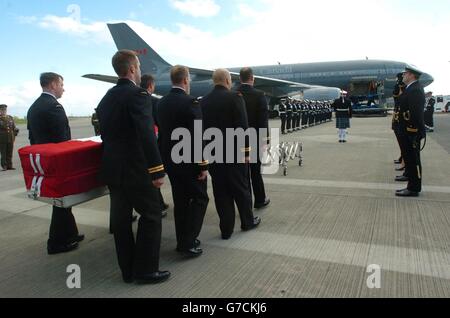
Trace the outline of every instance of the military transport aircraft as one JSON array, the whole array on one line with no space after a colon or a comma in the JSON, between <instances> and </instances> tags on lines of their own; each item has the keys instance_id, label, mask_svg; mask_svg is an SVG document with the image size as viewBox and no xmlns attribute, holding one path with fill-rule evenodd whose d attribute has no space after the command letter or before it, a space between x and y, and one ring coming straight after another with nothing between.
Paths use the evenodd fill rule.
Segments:
<instances>
[{"instance_id":1,"label":"military transport aircraft","mask_svg":"<svg viewBox=\"0 0 450 318\"><path fill-rule=\"evenodd\" d=\"M396 81L396 75L404 70L408 64L402 62L375 60L361 60L359 61L329 62L298 64L263 66L252 67L255 74L255 88L265 91L266 95L275 100L285 97L298 95L311 100L332 100L339 96L342 88L351 94L364 95L375 82L384 98L390 98ZM124 22L116 24L107 24L118 49L126 49L133 50L140 55L142 73L151 73L157 81L156 95L166 95L171 90L170 73L171 64L167 62ZM213 70L200 69L189 67L192 80L191 87L191 94L198 97L205 95L211 90ZM86 74L86 78L113 83L117 83L117 76ZM433 82L433 78L425 72L421 78L422 85L427 86ZM238 81L240 68L229 68L234 81Z\"/></svg>"}]
</instances>

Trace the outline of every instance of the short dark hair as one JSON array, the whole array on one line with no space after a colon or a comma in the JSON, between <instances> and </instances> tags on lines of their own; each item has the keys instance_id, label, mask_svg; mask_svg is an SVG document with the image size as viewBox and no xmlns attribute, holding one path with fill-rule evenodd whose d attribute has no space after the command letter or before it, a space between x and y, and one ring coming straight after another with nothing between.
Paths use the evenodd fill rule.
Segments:
<instances>
[{"instance_id":1,"label":"short dark hair","mask_svg":"<svg viewBox=\"0 0 450 318\"><path fill-rule=\"evenodd\" d=\"M120 50L113 56L112 61L112 65L116 73L119 77L123 77L127 75L130 66L135 64L137 59L137 55L136 52L129 50Z\"/></svg>"},{"instance_id":2,"label":"short dark hair","mask_svg":"<svg viewBox=\"0 0 450 318\"><path fill-rule=\"evenodd\" d=\"M155 82L155 81L154 77L150 74L144 74L141 78L141 85L140 83L141 88L147 89L149 86L154 84Z\"/></svg>"},{"instance_id":3,"label":"short dark hair","mask_svg":"<svg viewBox=\"0 0 450 318\"><path fill-rule=\"evenodd\" d=\"M47 87L52 83L58 81L59 79L64 80L62 76L56 73L48 72L44 73L43 72L40 76L40 84L42 88L46 88Z\"/></svg>"},{"instance_id":4,"label":"short dark hair","mask_svg":"<svg viewBox=\"0 0 450 318\"><path fill-rule=\"evenodd\" d=\"M254 76L253 71L250 67L244 67L246 68L242 68L240 72L240 78L242 82L247 82L251 80L253 76Z\"/></svg>"},{"instance_id":5,"label":"short dark hair","mask_svg":"<svg viewBox=\"0 0 450 318\"><path fill-rule=\"evenodd\" d=\"M189 78L189 68L184 66L179 65L175 65L177 66L172 67L170 75L172 83L173 84L175 85L182 84L183 80L187 78Z\"/></svg>"},{"instance_id":6,"label":"short dark hair","mask_svg":"<svg viewBox=\"0 0 450 318\"><path fill-rule=\"evenodd\" d=\"M5 104L0 104L0 109L5 108L7 108L7 105Z\"/></svg>"}]
</instances>

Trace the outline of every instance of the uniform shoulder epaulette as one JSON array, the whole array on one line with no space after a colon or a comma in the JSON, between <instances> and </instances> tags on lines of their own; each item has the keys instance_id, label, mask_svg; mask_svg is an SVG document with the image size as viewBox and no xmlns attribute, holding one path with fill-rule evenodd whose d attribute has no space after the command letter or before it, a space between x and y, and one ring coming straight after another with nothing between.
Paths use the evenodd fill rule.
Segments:
<instances>
[{"instance_id":1,"label":"uniform shoulder epaulette","mask_svg":"<svg viewBox=\"0 0 450 318\"><path fill-rule=\"evenodd\" d=\"M64 107L60 104L56 104L55 107L58 108L62 108Z\"/></svg>"},{"instance_id":2,"label":"uniform shoulder epaulette","mask_svg":"<svg viewBox=\"0 0 450 318\"><path fill-rule=\"evenodd\" d=\"M139 94L147 96L149 96L149 94L147 90L143 89L142 88L139 92Z\"/></svg>"},{"instance_id":3,"label":"uniform shoulder epaulette","mask_svg":"<svg viewBox=\"0 0 450 318\"><path fill-rule=\"evenodd\" d=\"M193 105L199 105L200 103L199 98L192 98L191 102L192 102Z\"/></svg>"}]
</instances>

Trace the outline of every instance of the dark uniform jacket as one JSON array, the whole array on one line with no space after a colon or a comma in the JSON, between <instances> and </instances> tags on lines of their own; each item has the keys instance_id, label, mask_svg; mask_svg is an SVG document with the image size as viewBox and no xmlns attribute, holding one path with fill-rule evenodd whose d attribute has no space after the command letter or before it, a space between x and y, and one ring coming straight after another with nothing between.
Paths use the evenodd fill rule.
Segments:
<instances>
[{"instance_id":1,"label":"dark uniform jacket","mask_svg":"<svg viewBox=\"0 0 450 318\"><path fill-rule=\"evenodd\" d=\"M164 97L159 101L158 108L159 138L159 143L162 157L166 170L170 173L189 175L198 174L202 171L207 169L208 164L203 159L203 131L199 130L200 135L196 136L194 133L194 121L198 120L200 125L202 120L202 114L199 102L196 98L186 94L184 90L177 88L173 88L168 95ZM173 147L181 142L180 140L171 140L172 132L178 128L184 128L189 130L191 138L190 149L191 153L188 162L178 163L174 162L171 154ZM200 145L198 157L195 161L195 142ZM185 154L181 152L180 156ZM194 138L198 139L194 142Z\"/></svg>"},{"instance_id":2,"label":"dark uniform jacket","mask_svg":"<svg viewBox=\"0 0 450 318\"><path fill-rule=\"evenodd\" d=\"M248 138L246 139L244 148L240 149L236 149L237 145L236 138L233 140L228 140L226 137L226 132L227 128L238 129L236 128L248 129L248 123L247 114L244 101L241 93L232 92L220 85L216 85L211 93L210 93L201 100L201 106L203 117L204 129L206 130L210 128L218 128L224 137L223 162L226 163L227 159L227 146L233 145L235 157L235 163L243 163L243 156L248 157L251 150Z\"/></svg>"},{"instance_id":3,"label":"dark uniform jacket","mask_svg":"<svg viewBox=\"0 0 450 318\"><path fill-rule=\"evenodd\" d=\"M404 85L400 85L397 83L394 88L393 94L394 102L394 111L392 123L392 129L394 130L398 129L399 124L400 106L400 98L403 93L404 87L405 89Z\"/></svg>"},{"instance_id":4,"label":"dark uniform jacket","mask_svg":"<svg viewBox=\"0 0 450 318\"><path fill-rule=\"evenodd\" d=\"M98 106L97 111L103 143L103 150L102 163L100 171L100 177L107 185L131 187L151 185L153 180L164 177L165 173L157 145L152 114L151 100L148 92L144 89L140 88L128 79L119 79L117 85L109 90Z\"/></svg>"},{"instance_id":5,"label":"dark uniform jacket","mask_svg":"<svg viewBox=\"0 0 450 318\"><path fill-rule=\"evenodd\" d=\"M421 86L418 81L410 85L403 93L400 98L400 106L399 127L400 133L410 135L416 135L421 138L425 137L424 111L425 99L425 94L422 86Z\"/></svg>"},{"instance_id":6,"label":"dark uniform jacket","mask_svg":"<svg viewBox=\"0 0 450 318\"><path fill-rule=\"evenodd\" d=\"M30 108L27 115L27 127L29 131L29 140L32 145L36 144L57 143L67 141L71 139L71 133L67 116L63 107L53 96L43 93L33 104Z\"/></svg>"},{"instance_id":7,"label":"dark uniform jacket","mask_svg":"<svg viewBox=\"0 0 450 318\"><path fill-rule=\"evenodd\" d=\"M18 132L18 130L15 125L14 118L11 116L8 115L4 116L0 116L0 143L14 143L15 137Z\"/></svg>"},{"instance_id":8,"label":"dark uniform jacket","mask_svg":"<svg viewBox=\"0 0 450 318\"><path fill-rule=\"evenodd\" d=\"M427 105L426 106L426 111L432 113L434 113L435 109L434 107L436 102L436 101L432 96L428 101Z\"/></svg>"},{"instance_id":9,"label":"dark uniform jacket","mask_svg":"<svg viewBox=\"0 0 450 318\"><path fill-rule=\"evenodd\" d=\"M350 99L346 98L340 98L335 100L332 106L336 112L336 118L352 118L352 108Z\"/></svg>"},{"instance_id":10,"label":"dark uniform jacket","mask_svg":"<svg viewBox=\"0 0 450 318\"><path fill-rule=\"evenodd\" d=\"M254 88L253 86L243 84L237 89L243 96L245 103L248 120L248 125L249 127L257 129L257 131L259 138L264 138L265 143L268 143L269 139L268 109L267 99L266 101L265 93ZM267 134L264 136L259 136L259 129L263 128L267 130Z\"/></svg>"}]
</instances>

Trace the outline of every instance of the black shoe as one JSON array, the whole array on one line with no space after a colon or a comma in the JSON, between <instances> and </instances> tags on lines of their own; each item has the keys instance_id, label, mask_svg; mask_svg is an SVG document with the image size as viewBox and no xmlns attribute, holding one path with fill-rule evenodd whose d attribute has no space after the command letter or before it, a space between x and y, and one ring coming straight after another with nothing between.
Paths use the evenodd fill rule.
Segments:
<instances>
[{"instance_id":1,"label":"black shoe","mask_svg":"<svg viewBox=\"0 0 450 318\"><path fill-rule=\"evenodd\" d=\"M232 237L232 233L230 234L226 234L222 233L221 236L222 239L224 240L228 240Z\"/></svg>"},{"instance_id":2,"label":"black shoe","mask_svg":"<svg viewBox=\"0 0 450 318\"><path fill-rule=\"evenodd\" d=\"M129 284L133 283L134 281L133 277L130 275L131 276L126 275L125 277L123 274L122 278L124 283Z\"/></svg>"},{"instance_id":3,"label":"black shoe","mask_svg":"<svg viewBox=\"0 0 450 318\"><path fill-rule=\"evenodd\" d=\"M7 168L7 170L16 170L16 169L12 167L8 167L10 168Z\"/></svg>"},{"instance_id":4,"label":"black shoe","mask_svg":"<svg viewBox=\"0 0 450 318\"><path fill-rule=\"evenodd\" d=\"M168 213L166 210L163 210L161 213L162 218L163 218L167 217Z\"/></svg>"},{"instance_id":5,"label":"black shoe","mask_svg":"<svg viewBox=\"0 0 450 318\"><path fill-rule=\"evenodd\" d=\"M179 253L184 254L182 255L189 258L193 258L198 257L202 255L203 251L202 249L197 247L193 247L193 248L185 250L177 250Z\"/></svg>"},{"instance_id":6,"label":"black shoe","mask_svg":"<svg viewBox=\"0 0 450 318\"><path fill-rule=\"evenodd\" d=\"M399 167L401 168L396 168L395 171L404 171L405 169L405 167Z\"/></svg>"},{"instance_id":7,"label":"black shoe","mask_svg":"<svg viewBox=\"0 0 450 318\"><path fill-rule=\"evenodd\" d=\"M85 235L83 234L79 234L81 235L78 235L71 239L70 242L76 243L80 243L80 242L84 241L85 237Z\"/></svg>"},{"instance_id":8,"label":"black shoe","mask_svg":"<svg viewBox=\"0 0 450 318\"><path fill-rule=\"evenodd\" d=\"M394 160L394 164L400 164L403 162L400 160Z\"/></svg>"},{"instance_id":9,"label":"black shoe","mask_svg":"<svg viewBox=\"0 0 450 318\"><path fill-rule=\"evenodd\" d=\"M339 143L342 143L344 141L340 140L339 139Z\"/></svg>"},{"instance_id":10,"label":"black shoe","mask_svg":"<svg viewBox=\"0 0 450 318\"><path fill-rule=\"evenodd\" d=\"M270 203L271 202L269 198L266 198L264 202L260 203L255 203L254 208L257 209L261 209L267 207Z\"/></svg>"},{"instance_id":11,"label":"black shoe","mask_svg":"<svg viewBox=\"0 0 450 318\"><path fill-rule=\"evenodd\" d=\"M195 239L194 242L194 248L197 248L201 245L201 241L197 239Z\"/></svg>"},{"instance_id":12,"label":"black shoe","mask_svg":"<svg viewBox=\"0 0 450 318\"><path fill-rule=\"evenodd\" d=\"M169 208L170 207L169 204L163 203L162 207L162 211L167 211Z\"/></svg>"},{"instance_id":13,"label":"black shoe","mask_svg":"<svg viewBox=\"0 0 450 318\"><path fill-rule=\"evenodd\" d=\"M409 180L409 178L405 176L401 175L403 176L397 176L395 179L396 182L408 182Z\"/></svg>"},{"instance_id":14,"label":"black shoe","mask_svg":"<svg viewBox=\"0 0 450 318\"><path fill-rule=\"evenodd\" d=\"M171 274L169 271L159 271L150 274L141 276L135 277L135 280L137 284L156 284L161 283L169 279L169 278Z\"/></svg>"},{"instance_id":15,"label":"black shoe","mask_svg":"<svg viewBox=\"0 0 450 318\"><path fill-rule=\"evenodd\" d=\"M74 250L78 248L78 242L74 242L65 245L53 246L47 246L48 255L52 255L69 252Z\"/></svg>"},{"instance_id":16,"label":"black shoe","mask_svg":"<svg viewBox=\"0 0 450 318\"><path fill-rule=\"evenodd\" d=\"M403 189L405 190L397 191L395 195L401 197L419 197L419 192L417 192L411 191L407 189Z\"/></svg>"},{"instance_id":17,"label":"black shoe","mask_svg":"<svg viewBox=\"0 0 450 318\"><path fill-rule=\"evenodd\" d=\"M244 231L249 231L254 229L258 227L259 226L261 222L261 218L259 217L254 217L253 223L254 224L248 227L242 227L240 228Z\"/></svg>"},{"instance_id":18,"label":"black shoe","mask_svg":"<svg viewBox=\"0 0 450 318\"><path fill-rule=\"evenodd\" d=\"M347 143L347 141L345 140L341 141L344 143Z\"/></svg>"}]
</instances>

